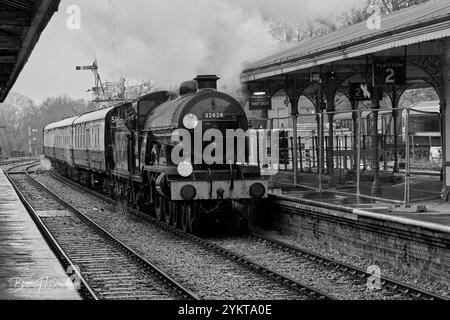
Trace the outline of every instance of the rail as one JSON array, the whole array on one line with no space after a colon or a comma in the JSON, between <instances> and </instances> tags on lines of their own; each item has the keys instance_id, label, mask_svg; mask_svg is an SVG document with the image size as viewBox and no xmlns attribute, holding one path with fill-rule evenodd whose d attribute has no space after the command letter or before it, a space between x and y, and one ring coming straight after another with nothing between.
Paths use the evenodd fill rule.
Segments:
<instances>
[{"instance_id":1,"label":"rail","mask_svg":"<svg viewBox=\"0 0 450 320\"><path fill-rule=\"evenodd\" d=\"M25 173L28 178L39 188L44 191L61 204L75 214L88 226L116 247L123 251L129 256L155 276L171 286L186 299L191 300L200 300L197 296L189 290L184 287L143 257L108 232L103 228L74 207L65 201L41 183L32 177L29 173L29 170L37 165L33 165L26 168ZM58 243L46 226L42 220L32 208L28 202L26 202L31 214L38 226L43 232L46 239L54 250L62 263L67 267L71 267L77 274L82 283L81 290L88 299L99 300L99 296L92 287L88 283L82 272L78 271L75 265L70 258ZM15 187L16 191L20 192L16 185ZM20 199L25 199L22 194Z\"/></svg>"}]
</instances>

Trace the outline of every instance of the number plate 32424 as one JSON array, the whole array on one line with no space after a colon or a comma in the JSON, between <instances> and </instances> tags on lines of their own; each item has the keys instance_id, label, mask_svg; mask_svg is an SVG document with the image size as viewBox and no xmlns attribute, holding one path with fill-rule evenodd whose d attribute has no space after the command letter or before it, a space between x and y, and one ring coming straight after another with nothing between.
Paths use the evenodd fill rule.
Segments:
<instances>
[{"instance_id":1,"label":"number plate 32424","mask_svg":"<svg viewBox=\"0 0 450 320\"><path fill-rule=\"evenodd\" d=\"M225 114L220 112L218 113L210 112L212 113L207 112L209 113L204 113L203 115L203 119L221 119L225 117Z\"/></svg>"}]
</instances>

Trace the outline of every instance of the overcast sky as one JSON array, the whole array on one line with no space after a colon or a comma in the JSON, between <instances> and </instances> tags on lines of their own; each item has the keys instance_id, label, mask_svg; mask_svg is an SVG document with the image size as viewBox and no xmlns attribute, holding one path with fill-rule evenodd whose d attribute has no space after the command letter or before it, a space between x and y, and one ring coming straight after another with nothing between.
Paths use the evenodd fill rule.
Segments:
<instances>
[{"instance_id":1,"label":"overcast sky","mask_svg":"<svg viewBox=\"0 0 450 320\"><path fill-rule=\"evenodd\" d=\"M200 73L217 73L222 79L222 84L229 86L238 85L241 62L277 49L278 44L269 34L270 29L261 16L295 19L345 10L360 0L198 0L191 1L180 0L62 0L59 9L47 27L13 89L33 99L38 104L49 96L67 94L74 98L92 98L87 91L93 84L93 77L90 72L75 71L75 65L89 65L97 57L101 75L104 80L118 80L121 75L130 80L139 81L153 79L161 86L175 85ZM81 30L70 30L67 26L67 22L70 17L66 10L72 5L77 5L81 10Z\"/></svg>"}]
</instances>

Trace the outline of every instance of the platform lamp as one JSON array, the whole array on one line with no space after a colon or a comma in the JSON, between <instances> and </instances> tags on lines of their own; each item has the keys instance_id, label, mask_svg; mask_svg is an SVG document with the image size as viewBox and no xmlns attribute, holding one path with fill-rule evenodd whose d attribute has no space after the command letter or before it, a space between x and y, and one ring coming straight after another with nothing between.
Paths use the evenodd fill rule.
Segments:
<instances>
[{"instance_id":1,"label":"platform lamp","mask_svg":"<svg viewBox=\"0 0 450 320\"><path fill-rule=\"evenodd\" d=\"M252 93L252 96L255 97L262 98L268 96L268 93L265 91L257 89L257 90ZM261 112L261 118L264 119L269 119L269 114L267 109L262 109Z\"/></svg>"},{"instance_id":2,"label":"platform lamp","mask_svg":"<svg viewBox=\"0 0 450 320\"><path fill-rule=\"evenodd\" d=\"M319 84L323 84L322 83L321 73L319 72L311 72L310 75L310 82Z\"/></svg>"}]
</instances>

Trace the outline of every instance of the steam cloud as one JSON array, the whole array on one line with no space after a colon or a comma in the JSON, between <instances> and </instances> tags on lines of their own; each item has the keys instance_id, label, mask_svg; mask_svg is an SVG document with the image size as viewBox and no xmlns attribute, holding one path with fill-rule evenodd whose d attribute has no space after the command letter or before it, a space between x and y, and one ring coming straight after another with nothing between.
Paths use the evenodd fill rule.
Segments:
<instances>
[{"instance_id":1,"label":"steam cloud","mask_svg":"<svg viewBox=\"0 0 450 320\"><path fill-rule=\"evenodd\" d=\"M149 0L94 0L80 0L75 2L80 6L82 14L82 46L86 53L98 58L102 74L111 79L117 79L122 75L129 79L155 79L160 87L176 85L201 73L216 74L222 78L221 85L230 88L238 86L242 62L265 54L278 48L280 44L272 38L269 23L262 17L282 17L288 19L298 19L346 10L359 0L282 0L278 1L244 0L167 0L163 1Z\"/></svg>"}]
</instances>

